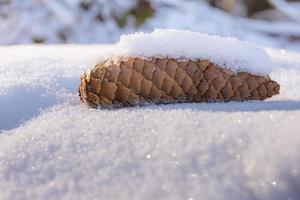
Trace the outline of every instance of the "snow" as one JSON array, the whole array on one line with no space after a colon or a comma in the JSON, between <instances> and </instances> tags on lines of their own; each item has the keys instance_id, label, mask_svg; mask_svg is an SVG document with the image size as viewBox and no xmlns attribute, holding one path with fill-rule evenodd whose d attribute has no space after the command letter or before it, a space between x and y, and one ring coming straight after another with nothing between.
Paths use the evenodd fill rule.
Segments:
<instances>
[{"instance_id":1,"label":"snow","mask_svg":"<svg viewBox=\"0 0 300 200\"><path fill-rule=\"evenodd\" d=\"M279 21L273 22L249 19L233 16L218 9L210 7L205 1L197 0L149 0L150 3L155 12L141 27L135 27L134 17L128 17L127 22L124 18L130 11L137 6L137 0L95 0L91 1L81 0L44 1L30 0L22 1L16 0L9 0L0 5L0 44L25 44L37 42L50 43L112 43L117 41L122 34L139 31L152 31L156 28L188 29L194 31L233 37L252 42L256 44L272 47L293 49L299 51L300 47L299 42L292 42L288 40L292 36L299 36L300 32L300 28L299 23L295 23L291 21L283 22ZM118 18L125 20L126 22L125 27L120 27L117 22ZM82 3L89 5L87 10L81 8ZM297 10L295 2L291 6L291 10ZM273 36L278 34L278 38ZM44 28L47 23L47 29Z\"/></svg>"},{"instance_id":2,"label":"snow","mask_svg":"<svg viewBox=\"0 0 300 200\"><path fill-rule=\"evenodd\" d=\"M39 113L39 108L43 109L58 102L63 102L63 98L72 95L76 96L74 92L79 82L78 77L86 68L99 58L98 54L105 55L106 52L101 53L105 48L94 46L81 46L79 51L76 45L61 46L33 46L22 46L0 47L0 58L1 62L0 69L0 106L1 110L0 119L0 130L13 127L18 122L23 119L29 119L34 115Z\"/></svg>"},{"instance_id":3,"label":"snow","mask_svg":"<svg viewBox=\"0 0 300 200\"><path fill-rule=\"evenodd\" d=\"M23 1L14 0L10 1L1 1L0 12L0 44L24 44L33 43L39 41L45 43L100 43L107 43L115 41L121 33L134 29L130 23L121 29L116 22L116 18L123 15L136 5L137 0L104 0L97 0L93 1L77 0L45 1L29 0ZM86 9L83 8L82 4L88 5ZM46 23L47 28L44 27Z\"/></svg>"},{"instance_id":4,"label":"snow","mask_svg":"<svg viewBox=\"0 0 300 200\"><path fill-rule=\"evenodd\" d=\"M221 103L179 104L141 107L110 110L106 109L90 109L78 102L77 87L79 80L79 75L89 67L95 58L105 57L111 46L96 45L92 46L68 45L60 46L22 46L0 47L0 138L0 199L189 199L260 200L299 199L300 176L299 172L300 156L298 149L300 144L299 126L300 112L300 53L268 48L263 48L270 58L273 67L270 76L281 85L281 94L263 102Z\"/></svg>"},{"instance_id":5,"label":"snow","mask_svg":"<svg viewBox=\"0 0 300 200\"><path fill-rule=\"evenodd\" d=\"M207 59L207 60L228 68L235 72L240 71L249 71L253 73L268 74L272 71L272 64L268 56L264 51L264 50L248 42L244 42L235 38L222 37L184 30L166 29L155 29L153 32L149 33L140 32L121 36L120 40L116 45L114 55L117 58L127 58L131 56L136 57L148 58L155 57L165 57L185 60L183 59L200 60Z\"/></svg>"},{"instance_id":6,"label":"snow","mask_svg":"<svg viewBox=\"0 0 300 200\"><path fill-rule=\"evenodd\" d=\"M299 19L300 15L299 8L299 2L291 3L290 4L284 1L278 0L269 0L270 3L279 10L283 13L287 15L290 18L296 21L300 22Z\"/></svg>"},{"instance_id":7,"label":"snow","mask_svg":"<svg viewBox=\"0 0 300 200\"><path fill-rule=\"evenodd\" d=\"M294 35L296 36L300 34L300 27L298 23L276 21L278 22L270 22L262 20L255 20L233 16L218 9L212 8L206 2L189 0L188 3L184 0L151 0L152 3L156 11L155 15L145 23L141 30L153 30L154 26L156 28L187 29L199 32L202 32L210 34L217 34L223 36L235 37L240 39L249 41L256 44L271 47L293 49L299 51L299 42L294 42L286 41L290 35ZM280 37L270 37L273 34L282 36Z\"/></svg>"}]
</instances>

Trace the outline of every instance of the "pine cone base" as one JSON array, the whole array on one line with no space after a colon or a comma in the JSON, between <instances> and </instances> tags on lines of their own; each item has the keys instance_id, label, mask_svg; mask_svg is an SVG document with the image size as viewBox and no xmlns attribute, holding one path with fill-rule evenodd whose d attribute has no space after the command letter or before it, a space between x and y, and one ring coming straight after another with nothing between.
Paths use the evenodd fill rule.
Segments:
<instances>
[{"instance_id":1,"label":"pine cone base","mask_svg":"<svg viewBox=\"0 0 300 200\"><path fill-rule=\"evenodd\" d=\"M93 69L88 71L82 75L79 87L80 100L92 107L112 107L110 106L120 107L142 105L150 103L160 104L184 102L220 102L235 101L258 100L263 100L279 93L280 88L279 84L272 80L267 76L256 75L246 72L240 72L236 73L206 60L202 60L194 61L190 60L186 61L179 61L175 59L161 58L154 58L149 60L131 57L126 60L122 60L116 63L110 60L96 65Z\"/></svg>"}]
</instances>

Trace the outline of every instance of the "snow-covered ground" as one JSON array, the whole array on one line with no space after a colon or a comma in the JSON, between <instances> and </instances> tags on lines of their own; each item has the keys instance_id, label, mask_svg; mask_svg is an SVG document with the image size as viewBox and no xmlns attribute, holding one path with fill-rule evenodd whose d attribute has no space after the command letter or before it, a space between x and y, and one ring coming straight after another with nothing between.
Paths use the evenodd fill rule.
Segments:
<instances>
[{"instance_id":1,"label":"snow-covered ground","mask_svg":"<svg viewBox=\"0 0 300 200\"><path fill-rule=\"evenodd\" d=\"M285 199L296 200L300 199L300 155L299 151L300 141L300 53L268 48L266 52L271 58L274 66L270 76L281 85L281 94L263 102L182 104L151 106L112 110L90 109L79 103L77 89L80 74L91 64L93 60L102 56L109 46L86 46L69 45L65 46L20 46L0 47L0 131L0 199L162 199L251 200L255 199L274 200Z\"/></svg>"}]
</instances>

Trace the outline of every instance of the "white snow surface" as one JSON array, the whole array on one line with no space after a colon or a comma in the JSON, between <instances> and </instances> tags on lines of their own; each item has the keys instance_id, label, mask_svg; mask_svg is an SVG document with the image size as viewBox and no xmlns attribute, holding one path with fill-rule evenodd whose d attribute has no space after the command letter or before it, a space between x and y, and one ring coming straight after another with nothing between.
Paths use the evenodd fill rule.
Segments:
<instances>
[{"instance_id":1,"label":"white snow surface","mask_svg":"<svg viewBox=\"0 0 300 200\"><path fill-rule=\"evenodd\" d=\"M221 37L187 30L165 29L155 29L153 32L149 33L140 32L121 36L120 41L116 44L115 51L115 57L126 58L130 56L134 56L147 58L156 57L165 57L179 59L189 59L193 60L206 59L222 66L224 66L236 72L239 71L249 71L253 73L264 74L269 74L272 70L272 64L269 57L264 50L252 44L234 38L226 37Z\"/></svg>"},{"instance_id":2,"label":"white snow surface","mask_svg":"<svg viewBox=\"0 0 300 200\"><path fill-rule=\"evenodd\" d=\"M263 102L198 103L149 106L111 110L103 109L90 109L78 102L77 89L80 74L86 70L94 59L102 57L110 46L22 46L0 47L0 131L0 199L157 199L254 200L279 200L284 199L299 200L300 176L299 172L300 156L299 150L300 142L300 88L300 54L283 50L265 49L274 67L269 75L281 85L281 94Z\"/></svg>"}]
</instances>

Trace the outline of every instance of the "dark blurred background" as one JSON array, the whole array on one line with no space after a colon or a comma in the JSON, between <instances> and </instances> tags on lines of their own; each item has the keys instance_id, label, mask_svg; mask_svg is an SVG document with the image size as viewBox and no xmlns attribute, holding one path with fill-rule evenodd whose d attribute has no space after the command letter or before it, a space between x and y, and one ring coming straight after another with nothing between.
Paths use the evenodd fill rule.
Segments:
<instances>
[{"instance_id":1,"label":"dark blurred background","mask_svg":"<svg viewBox=\"0 0 300 200\"><path fill-rule=\"evenodd\" d=\"M210 5L221 9L232 14L250 17L255 17L255 14L262 11L275 9L271 2L267 0L208 0L208 1ZM287 2L300 2L300 0L287 0Z\"/></svg>"}]
</instances>

